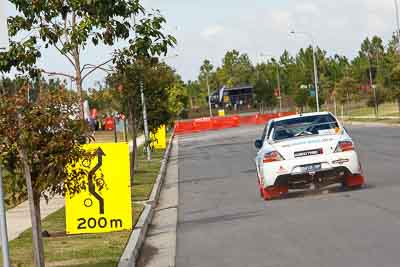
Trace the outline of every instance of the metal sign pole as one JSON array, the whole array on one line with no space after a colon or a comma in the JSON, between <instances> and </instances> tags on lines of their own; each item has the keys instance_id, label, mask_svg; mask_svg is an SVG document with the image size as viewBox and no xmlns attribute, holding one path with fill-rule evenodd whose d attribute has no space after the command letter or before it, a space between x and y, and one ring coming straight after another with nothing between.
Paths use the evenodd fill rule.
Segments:
<instances>
[{"instance_id":1,"label":"metal sign pole","mask_svg":"<svg viewBox=\"0 0 400 267\"><path fill-rule=\"evenodd\" d=\"M146 105L144 93L144 88L143 90L144 84L142 80L140 83L141 97L143 114L144 126L145 140L146 142L145 146L147 153L147 160L151 162L152 158L150 146L149 142L150 138L148 124L147 110Z\"/></svg>"},{"instance_id":2,"label":"metal sign pole","mask_svg":"<svg viewBox=\"0 0 400 267\"><path fill-rule=\"evenodd\" d=\"M6 219L6 215L4 203L3 184L2 169L0 164L0 235L2 247L3 265L5 267L10 267L9 249L8 242L7 226ZM9 45L8 35L7 18L5 14L5 2L7 1L0 0L0 52L7 52Z\"/></svg>"},{"instance_id":3,"label":"metal sign pole","mask_svg":"<svg viewBox=\"0 0 400 267\"><path fill-rule=\"evenodd\" d=\"M0 232L2 245L3 265L5 267L10 267L9 251L8 242L7 225L6 220L6 216L4 204L3 184L2 181L2 170L0 165L0 229L1 227Z\"/></svg>"}]
</instances>

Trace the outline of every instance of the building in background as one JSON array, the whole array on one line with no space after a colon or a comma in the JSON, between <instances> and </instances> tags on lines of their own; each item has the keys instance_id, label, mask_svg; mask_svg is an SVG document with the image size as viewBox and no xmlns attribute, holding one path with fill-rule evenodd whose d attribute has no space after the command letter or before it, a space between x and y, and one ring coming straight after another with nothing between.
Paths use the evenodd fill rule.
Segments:
<instances>
[{"instance_id":1,"label":"building in background","mask_svg":"<svg viewBox=\"0 0 400 267\"><path fill-rule=\"evenodd\" d=\"M229 88L224 87L219 90L215 91L211 94L211 103L213 107L227 107L250 106L253 104L253 87L249 85L250 86L243 86L239 87Z\"/></svg>"}]
</instances>

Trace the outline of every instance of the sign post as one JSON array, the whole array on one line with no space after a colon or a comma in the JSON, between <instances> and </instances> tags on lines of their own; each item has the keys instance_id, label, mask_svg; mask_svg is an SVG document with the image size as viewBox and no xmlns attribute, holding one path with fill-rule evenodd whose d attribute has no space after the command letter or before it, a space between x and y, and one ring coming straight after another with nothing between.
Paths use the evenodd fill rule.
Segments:
<instances>
[{"instance_id":1,"label":"sign post","mask_svg":"<svg viewBox=\"0 0 400 267\"><path fill-rule=\"evenodd\" d=\"M0 164L0 235L2 247L3 265L5 267L10 267L9 249L8 242L7 226L6 219L6 215L4 203L4 199L2 177L2 170ZM5 1L0 0L0 52L5 52L9 49L9 44L7 22L7 18L4 11L5 9Z\"/></svg>"},{"instance_id":2,"label":"sign post","mask_svg":"<svg viewBox=\"0 0 400 267\"><path fill-rule=\"evenodd\" d=\"M3 265L5 267L10 267L9 251L8 242L7 225L6 220L6 216L4 204L3 184L2 181L2 173L1 164L0 167L0 221L0 229L2 245Z\"/></svg>"},{"instance_id":3,"label":"sign post","mask_svg":"<svg viewBox=\"0 0 400 267\"><path fill-rule=\"evenodd\" d=\"M73 196L66 195L66 232L70 235L76 234L103 233L119 231L132 229L132 210L130 180L129 149L127 143L122 143L112 144L95 144L85 145L85 149L96 152L96 156L92 161L89 166L85 166L85 162L81 162L77 164L89 169L87 180L87 190Z\"/></svg>"}]
</instances>

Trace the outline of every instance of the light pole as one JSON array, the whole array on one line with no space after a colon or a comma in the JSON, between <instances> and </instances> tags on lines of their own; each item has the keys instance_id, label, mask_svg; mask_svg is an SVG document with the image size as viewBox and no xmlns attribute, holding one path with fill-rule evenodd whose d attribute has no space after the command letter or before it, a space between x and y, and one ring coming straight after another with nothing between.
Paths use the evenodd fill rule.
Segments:
<instances>
[{"instance_id":1,"label":"light pole","mask_svg":"<svg viewBox=\"0 0 400 267\"><path fill-rule=\"evenodd\" d=\"M4 267L10 267L10 260L7 229L7 224L6 211L4 203L3 181L1 165L0 167L0 235L2 250L2 261ZM7 18L4 11L4 1L0 1L0 52L7 52L9 48L8 31L7 22Z\"/></svg>"},{"instance_id":2,"label":"light pole","mask_svg":"<svg viewBox=\"0 0 400 267\"><path fill-rule=\"evenodd\" d=\"M397 31L397 36L398 40L397 38L398 45L397 49L399 52L400 46L400 26L399 9L398 0L394 0L395 4L396 15Z\"/></svg>"},{"instance_id":3,"label":"light pole","mask_svg":"<svg viewBox=\"0 0 400 267\"><path fill-rule=\"evenodd\" d=\"M140 87L141 95L142 109L144 125L145 140L146 146L145 144L147 155L147 160L150 161L152 160L151 150L150 147L150 143L149 145L150 140L148 124L147 111L145 98L144 93L144 80L140 81Z\"/></svg>"},{"instance_id":4,"label":"light pole","mask_svg":"<svg viewBox=\"0 0 400 267\"><path fill-rule=\"evenodd\" d=\"M279 111L281 114L282 110L282 97L281 90L280 73L280 69L279 64L276 60L275 64L276 66L277 84L279 97ZM263 57L268 57L273 58L273 55L269 54L267 54L261 53L260 56Z\"/></svg>"},{"instance_id":5,"label":"light pole","mask_svg":"<svg viewBox=\"0 0 400 267\"><path fill-rule=\"evenodd\" d=\"M213 116L212 112L211 99L210 90L209 79L209 75L207 71L206 76L206 81L208 93L208 102L210 117L211 119Z\"/></svg>"},{"instance_id":6,"label":"light pole","mask_svg":"<svg viewBox=\"0 0 400 267\"><path fill-rule=\"evenodd\" d=\"M303 35L309 38L312 44L313 59L314 77L315 90L316 98L317 112L321 111L320 110L319 101L318 78L318 74L316 56L316 52L315 41L311 33L305 32L297 32L293 30L293 31L289 32L292 34Z\"/></svg>"}]
</instances>

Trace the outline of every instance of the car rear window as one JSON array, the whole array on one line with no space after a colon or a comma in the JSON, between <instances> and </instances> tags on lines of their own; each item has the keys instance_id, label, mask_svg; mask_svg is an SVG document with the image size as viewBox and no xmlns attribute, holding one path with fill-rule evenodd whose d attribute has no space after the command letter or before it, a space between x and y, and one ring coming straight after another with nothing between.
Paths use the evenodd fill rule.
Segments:
<instances>
[{"instance_id":1,"label":"car rear window","mask_svg":"<svg viewBox=\"0 0 400 267\"><path fill-rule=\"evenodd\" d=\"M339 126L337 120L330 114L326 114L322 115L308 116L294 118L285 120L279 121L274 122L273 129L273 140L278 141L294 138L313 135L318 135L335 134Z\"/></svg>"}]
</instances>

